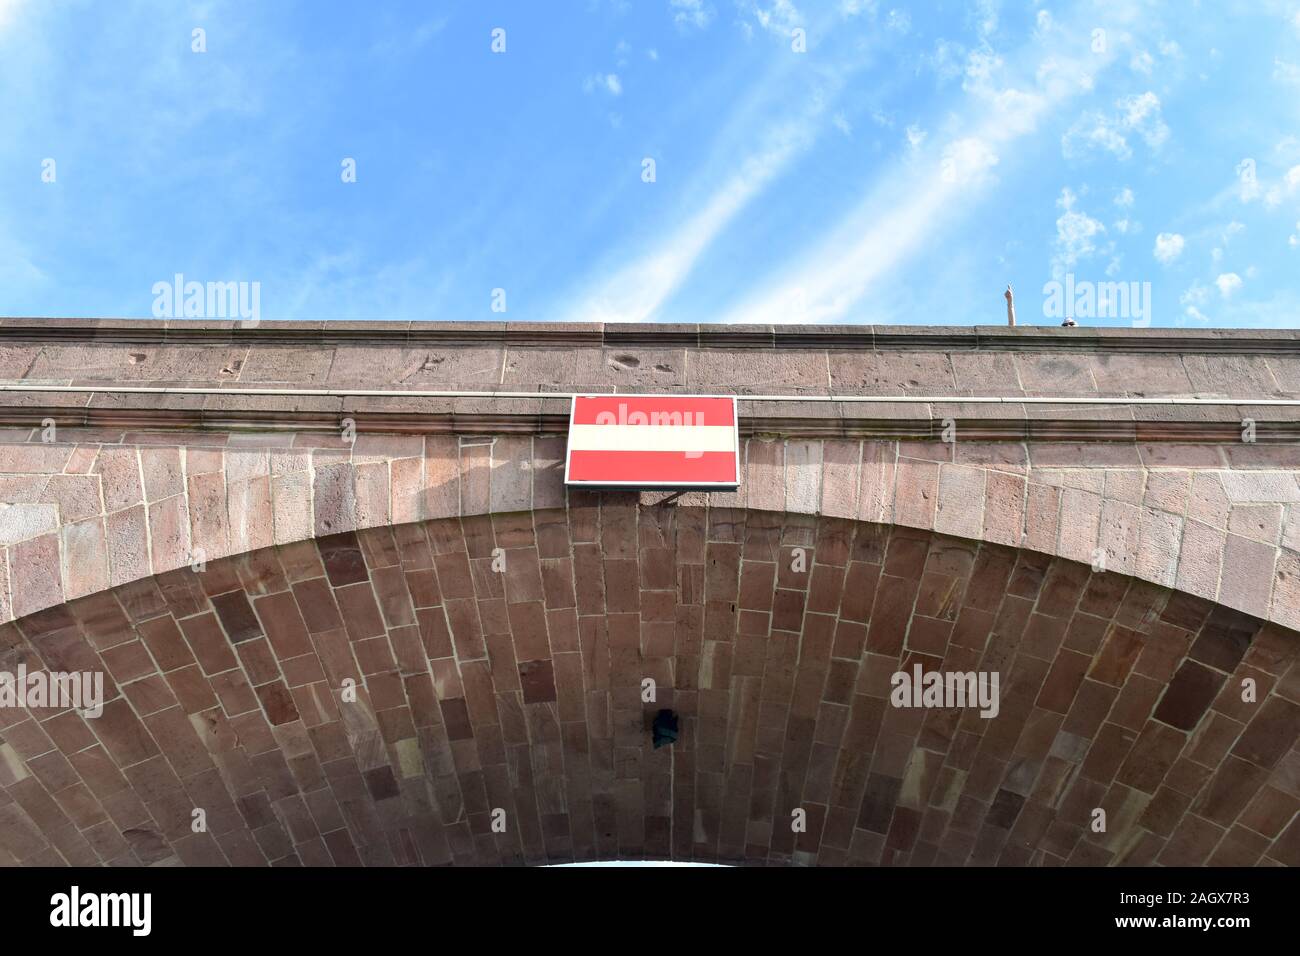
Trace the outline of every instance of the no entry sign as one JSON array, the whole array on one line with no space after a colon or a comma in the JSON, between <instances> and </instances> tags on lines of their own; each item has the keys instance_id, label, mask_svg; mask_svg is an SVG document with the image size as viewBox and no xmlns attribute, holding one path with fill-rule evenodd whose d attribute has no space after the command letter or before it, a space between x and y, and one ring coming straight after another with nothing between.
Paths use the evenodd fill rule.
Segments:
<instances>
[{"instance_id":1,"label":"no entry sign","mask_svg":"<svg viewBox=\"0 0 1300 956\"><path fill-rule=\"evenodd\" d=\"M570 486L691 489L735 489L739 484L739 448L735 397L664 395L575 395L572 402L565 481Z\"/></svg>"}]
</instances>

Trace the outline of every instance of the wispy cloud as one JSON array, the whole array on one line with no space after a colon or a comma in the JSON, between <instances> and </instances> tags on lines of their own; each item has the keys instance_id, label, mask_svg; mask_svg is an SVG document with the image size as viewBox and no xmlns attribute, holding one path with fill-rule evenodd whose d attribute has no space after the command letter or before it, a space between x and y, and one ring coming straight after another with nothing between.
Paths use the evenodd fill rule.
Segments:
<instances>
[{"instance_id":1,"label":"wispy cloud","mask_svg":"<svg viewBox=\"0 0 1300 956\"><path fill-rule=\"evenodd\" d=\"M21 7L25 4L26 0L0 0L0 30L4 29L14 21Z\"/></svg>"},{"instance_id":2,"label":"wispy cloud","mask_svg":"<svg viewBox=\"0 0 1300 956\"><path fill-rule=\"evenodd\" d=\"M1153 149L1158 149L1169 137L1169 129L1161 117L1161 102L1155 93L1148 91L1144 93L1122 97L1115 103L1116 111L1108 114L1096 111L1087 112L1074 123L1062 138L1062 151L1067 159L1078 158L1095 151L1109 152L1122 161L1132 157L1130 138L1136 134Z\"/></svg>"},{"instance_id":3,"label":"wispy cloud","mask_svg":"<svg viewBox=\"0 0 1300 956\"><path fill-rule=\"evenodd\" d=\"M762 29L781 37L789 37L793 29L805 25L803 16L795 5L789 0L739 0L737 5L742 13L751 17Z\"/></svg>"},{"instance_id":4,"label":"wispy cloud","mask_svg":"<svg viewBox=\"0 0 1300 956\"><path fill-rule=\"evenodd\" d=\"M982 193L981 186L992 182L991 170L1008 147L1037 128L1043 117L1091 85L1091 73L1109 62L1107 54L1073 58L1045 55L1043 51L1059 45L1053 26L1048 34L1006 61L1040 64L1033 82L996 82L1006 69L1003 59L985 50L967 63L966 93L969 101L960 108L984 114L980 123L953 131L916 157L902 159L881 180L874 182L850 214L777 282L757 292L727 314L725 321L740 323L831 322L845 320L853 307L931 237L940 224L966 212Z\"/></svg>"},{"instance_id":5,"label":"wispy cloud","mask_svg":"<svg viewBox=\"0 0 1300 956\"><path fill-rule=\"evenodd\" d=\"M656 319L660 308L691 273L699 259L739 213L779 177L794 159L814 144L830 104L856 66L827 66L803 106L793 117L762 127L769 92L782 88L788 66L773 70L732 125L738 130L734 138L752 145L738 149L734 141L719 140L718 152L728 172L718 178L718 183L699 207L670 229L650 252L633 258L577 294L577 305L562 316L565 320L589 322L635 322ZM797 9L783 0L765 6L748 2L741 7L774 29L799 17ZM739 151L743 157L738 166L733 158ZM844 125L831 122L843 131Z\"/></svg>"},{"instance_id":6,"label":"wispy cloud","mask_svg":"<svg viewBox=\"0 0 1300 956\"><path fill-rule=\"evenodd\" d=\"M565 318L586 322L634 322L652 319L661 305L678 287L692 269L697 259L732 219L782 171L793 157L812 141L812 128L808 121L796 121L773 130L765 147L750 155L741 166L707 202L704 208L674 229L655 251L619 269L596 288L584 294L575 312Z\"/></svg>"},{"instance_id":7,"label":"wispy cloud","mask_svg":"<svg viewBox=\"0 0 1300 956\"><path fill-rule=\"evenodd\" d=\"M1057 233L1052 261L1052 275L1059 280L1066 271L1073 268L1079 261L1090 258L1097 253L1099 240L1105 232L1105 226L1078 207L1078 197L1070 188L1064 188L1057 204L1063 211L1056 221Z\"/></svg>"},{"instance_id":8,"label":"wispy cloud","mask_svg":"<svg viewBox=\"0 0 1300 956\"><path fill-rule=\"evenodd\" d=\"M705 29L714 18L714 8L703 0L669 0L669 5L674 21L679 28Z\"/></svg>"},{"instance_id":9,"label":"wispy cloud","mask_svg":"<svg viewBox=\"0 0 1300 956\"><path fill-rule=\"evenodd\" d=\"M597 90L601 90L615 97L619 96L623 91L622 83L618 75L613 73L605 74L598 73L587 77L583 85L584 91L590 93Z\"/></svg>"}]
</instances>

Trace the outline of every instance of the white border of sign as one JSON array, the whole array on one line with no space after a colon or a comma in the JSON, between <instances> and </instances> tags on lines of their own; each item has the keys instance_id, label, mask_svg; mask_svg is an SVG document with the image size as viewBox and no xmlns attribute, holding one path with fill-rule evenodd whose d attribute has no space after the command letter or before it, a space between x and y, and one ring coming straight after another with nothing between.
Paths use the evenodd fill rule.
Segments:
<instances>
[{"instance_id":1,"label":"white border of sign","mask_svg":"<svg viewBox=\"0 0 1300 956\"><path fill-rule=\"evenodd\" d=\"M566 433L565 469L564 482L566 487L594 489L635 489L729 491L738 490L740 483L740 466L739 423L737 395L686 394L672 393L588 393L572 396L569 421L570 433L573 427L577 401L581 398L614 398L683 399L694 398L729 399L732 403L735 438L735 463L736 469L734 482L713 482L686 484L675 482L600 482L570 481L571 444Z\"/></svg>"}]
</instances>

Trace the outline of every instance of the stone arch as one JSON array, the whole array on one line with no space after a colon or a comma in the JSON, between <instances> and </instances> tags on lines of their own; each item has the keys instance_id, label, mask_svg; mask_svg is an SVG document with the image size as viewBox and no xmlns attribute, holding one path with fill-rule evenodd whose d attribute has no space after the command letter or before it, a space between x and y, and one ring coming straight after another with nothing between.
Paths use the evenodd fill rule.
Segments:
<instances>
[{"instance_id":1,"label":"stone arch","mask_svg":"<svg viewBox=\"0 0 1300 956\"><path fill-rule=\"evenodd\" d=\"M0 624L3 669L106 670L111 698L98 719L56 709L0 710L0 775L11 800L0 808L0 849L7 862L494 864L647 857L805 864L1236 864L1300 862L1297 634L1199 597L1034 550L891 523L778 508L751 446L746 498L683 498L670 505L625 494L555 496L554 472L520 465L487 484L484 512L401 521L268 546L128 581ZM927 669L995 671L1003 675L999 716L890 706L890 675L918 664ZM682 740L663 751L649 748L645 715L663 705L683 715ZM807 491L783 469L782 498L799 506ZM458 446L457 480L483 491ZM207 810L208 832L191 831L193 807ZM1107 810L1107 831L1089 830L1093 809ZM819 503L838 479L828 472L817 482ZM491 830L493 809L506 810L506 832ZM806 831L788 827L794 809L806 811ZM358 701L343 701L340 687L355 679ZM642 701L643 679L655 680L656 701ZM1245 679L1258 688L1254 701L1241 699Z\"/></svg>"}]
</instances>

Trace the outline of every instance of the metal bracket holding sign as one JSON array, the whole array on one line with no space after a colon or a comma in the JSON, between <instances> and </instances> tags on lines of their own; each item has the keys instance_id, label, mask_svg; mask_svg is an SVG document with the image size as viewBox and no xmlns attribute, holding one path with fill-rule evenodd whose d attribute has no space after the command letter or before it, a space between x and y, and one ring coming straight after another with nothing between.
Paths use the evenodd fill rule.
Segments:
<instances>
[{"instance_id":1,"label":"metal bracket holding sign","mask_svg":"<svg viewBox=\"0 0 1300 956\"><path fill-rule=\"evenodd\" d=\"M566 455L565 484L571 487L623 489L736 490L740 484L739 431L735 396L598 394L573 396Z\"/></svg>"}]
</instances>

